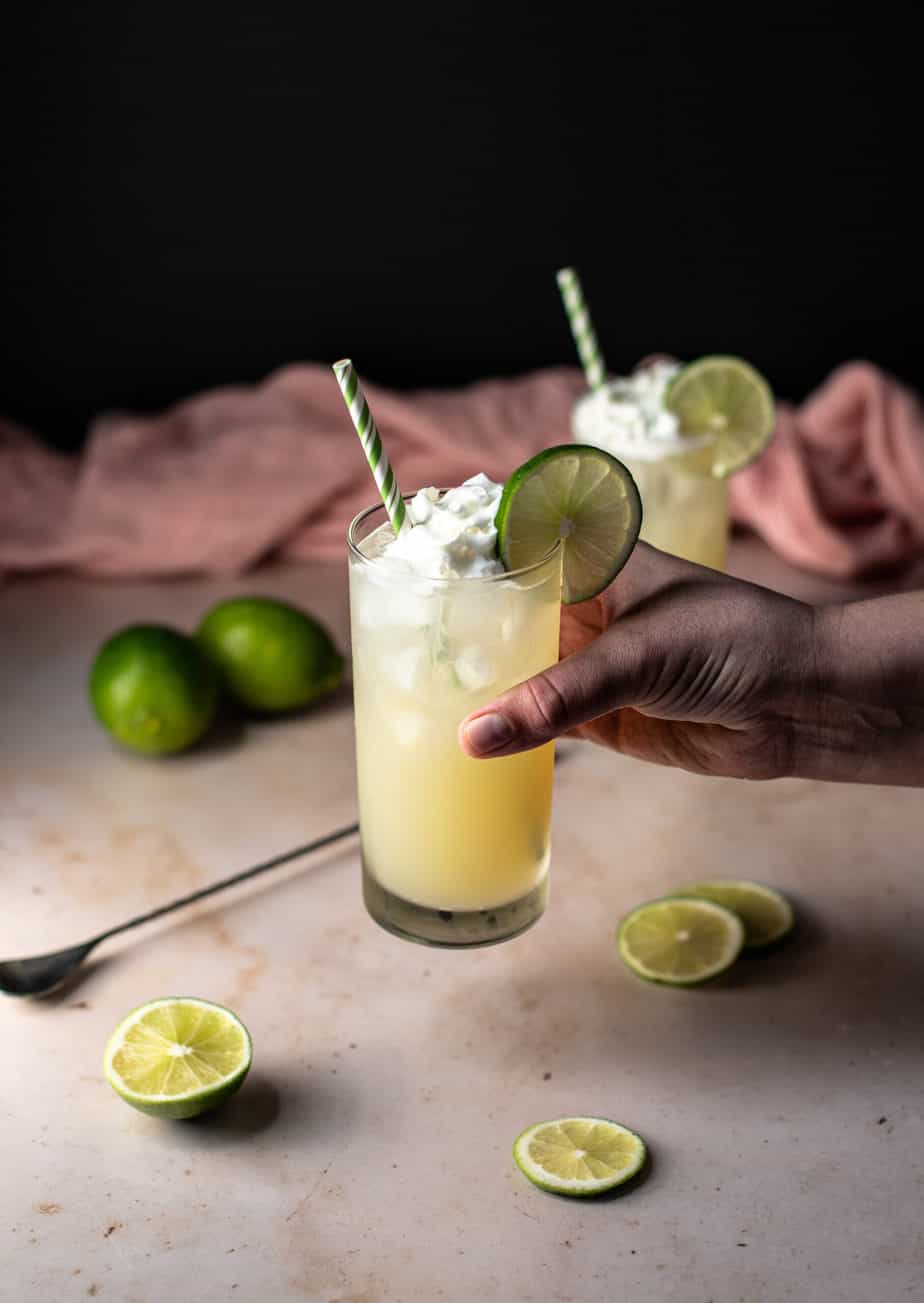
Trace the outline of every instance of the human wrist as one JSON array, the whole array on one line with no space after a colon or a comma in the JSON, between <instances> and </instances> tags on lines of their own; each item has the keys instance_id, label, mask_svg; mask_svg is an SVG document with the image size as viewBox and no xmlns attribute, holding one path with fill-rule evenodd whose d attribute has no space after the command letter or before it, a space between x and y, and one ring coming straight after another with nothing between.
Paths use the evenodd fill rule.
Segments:
<instances>
[{"instance_id":1,"label":"human wrist","mask_svg":"<svg viewBox=\"0 0 924 1303\"><path fill-rule=\"evenodd\" d=\"M792 774L827 781L916 786L924 785L924 664L920 634L924 618L924 594L909 594L899 597L813 608L812 633L795 733Z\"/></svg>"}]
</instances>

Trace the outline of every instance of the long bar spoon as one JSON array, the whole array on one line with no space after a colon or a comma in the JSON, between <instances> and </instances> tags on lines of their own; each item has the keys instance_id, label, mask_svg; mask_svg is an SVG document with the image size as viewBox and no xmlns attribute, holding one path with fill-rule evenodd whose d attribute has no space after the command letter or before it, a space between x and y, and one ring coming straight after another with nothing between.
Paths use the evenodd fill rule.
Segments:
<instances>
[{"instance_id":1,"label":"long bar spoon","mask_svg":"<svg viewBox=\"0 0 924 1303\"><path fill-rule=\"evenodd\" d=\"M210 896L302 856L323 848L358 832L359 823L353 823L306 844L274 857L111 928L79 945L35 957L0 961L0 993L19 996L46 994L67 979L80 965L95 947L105 940Z\"/></svg>"}]
</instances>

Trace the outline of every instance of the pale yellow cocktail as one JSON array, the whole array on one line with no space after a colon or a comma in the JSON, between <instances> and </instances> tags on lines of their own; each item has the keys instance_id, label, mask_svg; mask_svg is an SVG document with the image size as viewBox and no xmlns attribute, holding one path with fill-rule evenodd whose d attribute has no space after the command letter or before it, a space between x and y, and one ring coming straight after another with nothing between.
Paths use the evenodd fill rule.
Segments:
<instances>
[{"instance_id":1,"label":"pale yellow cocktail","mask_svg":"<svg viewBox=\"0 0 924 1303\"><path fill-rule=\"evenodd\" d=\"M515 935L540 917L546 902L553 763L553 744L514 757L475 761L461 753L458 726L465 716L516 683L553 664L558 658L561 570L559 550L528 570L480 577L431 578L397 569L379 554L393 534L380 507L358 516L350 531L350 587L358 792L366 905L373 917L388 929L417 941L450 946L485 944Z\"/></svg>"},{"instance_id":2,"label":"pale yellow cocktail","mask_svg":"<svg viewBox=\"0 0 924 1303\"><path fill-rule=\"evenodd\" d=\"M712 474L715 444L710 438L690 438L678 433L676 418L663 406L666 388L679 369L676 364L658 363L638 369L632 376L614 378L581 398L573 408L572 431L576 441L603 448L619 459L631 472L644 505L640 537L660 549L716 569L725 568L729 532L728 481Z\"/></svg>"},{"instance_id":3,"label":"pale yellow cocktail","mask_svg":"<svg viewBox=\"0 0 924 1303\"><path fill-rule=\"evenodd\" d=\"M721 571L726 565L729 533L728 480L719 478L710 473L714 450L708 445L647 460L623 454L620 458L632 474L643 502L643 518L639 537L662 550Z\"/></svg>"}]
</instances>

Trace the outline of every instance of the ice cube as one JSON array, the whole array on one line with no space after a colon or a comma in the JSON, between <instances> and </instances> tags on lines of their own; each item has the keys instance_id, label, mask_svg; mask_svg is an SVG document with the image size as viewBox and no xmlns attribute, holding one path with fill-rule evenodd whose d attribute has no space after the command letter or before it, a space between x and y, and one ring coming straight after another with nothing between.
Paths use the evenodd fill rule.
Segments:
<instances>
[{"instance_id":1,"label":"ice cube","mask_svg":"<svg viewBox=\"0 0 924 1303\"><path fill-rule=\"evenodd\" d=\"M494 584L477 582L470 585L460 584L447 603L446 627L450 638L456 644L464 646L479 639L494 638L499 630L501 614L506 610L505 596Z\"/></svg>"},{"instance_id":2,"label":"ice cube","mask_svg":"<svg viewBox=\"0 0 924 1303\"><path fill-rule=\"evenodd\" d=\"M398 651L382 657L381 664L389 680L400 690L411 695L421 687L426 667L427 657L425 648L417 644L403 647Z\"/></svg>"},{"instance_id":3,"label":"ice cube","mask_svg":"<svg viewBox=\"0 0 924 1303\"><path fill-rule=\"evenodd\" d=\"M364 627L372 629L392 629L396 628L421 629L432 620L432 602L425 593L403 590L397 585L380 584L373 581L363 583L356 600L359 620Z\"/></svg>"},{"instance_id":4,"label":"ice cube","mask_svg":"<svg viewBox=\"0 0 924 1303\"><path fill-rule=\"evenodd\" d=\"M387 717L396 741L401 746L410 747L416 745L423 735L426 725L426 717L416 712L408 710L390 712Z\"/></svg>"},{"instance_id":5,"label":"ice cube","mask_svg":"<svg viewBox=\"0 0 924 1303\"><path fill-rule=\"evenodd\" d=\"M524 613L521 608L511 603L502 616L500 622L500 630L502 641L509 643L517 641L523 631L524 623Z\"/></svg>"},{"instance_id":6,"label":"ice cube","mask_svg":"<svg viewBox=\"0 0 924 1303\"><path fill-rule=\"evenodd\" d=\"M493 664L480 648L472 644L463 648L455 660L453 666L456 675L462 687L469 692L478 691L488 686L497 675Z\"/></svg>"}]
</instances>

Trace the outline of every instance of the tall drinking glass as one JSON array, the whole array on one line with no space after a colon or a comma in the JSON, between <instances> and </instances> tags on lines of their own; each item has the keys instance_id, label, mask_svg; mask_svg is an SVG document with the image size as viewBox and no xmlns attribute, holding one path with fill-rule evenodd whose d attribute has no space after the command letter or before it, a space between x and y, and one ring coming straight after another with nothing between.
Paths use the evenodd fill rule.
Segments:
<instances>
[{"instance_id":1,"label":"tall drinking glass","mask_svg":"<svg viewBox=\"0 0 924 1303\"><path fill-rule=\"evenodd\" d=\"M380 926L404 938L430 945L460 947L493 944L519 934L540 918L547 900L554 743L516 756L481 761L465 757L458 744L458 726L465 716L506 689L554 663L558 657L561 573L560 547L527 569L488 577L428 579L399 570L379 555L393 534L383 507L375 506L355 517L348 534L357 773L365 906Z\"/></svg>"},{"instance_id":2,"label":"tall drinking glass","mask_svg":"<svg viewBox=\"0 0 924 1303\"><path fill-rule=\"evenodd\" d=\"M577 441L602 447L623 462L632 474L643 503L643 518L639 537L662 550L718 570L725 568L729 533L728 480L713 476L714 440L707 438L690 439L681 450L674 441L660 449L653 440L644 448L620 445L608 421L606 407L610 391L586 393L575 405L572 415L572 434Z\"/></svg>"},{"instance_id":3,"label":"tall drinking glass","mask_svg":"<svg viewBox=\"0 0 924 1303\"><path fill-rule=\"evenodd\" d=\"M618 455L633 476L643 502L643 516L640 537L659 549L718 570L723 570L726 564L729 534L728 481L712 475L713 445L709 442L682 453L675 452L658 458L643 458Z\"/></svg>"}]
</instances>

